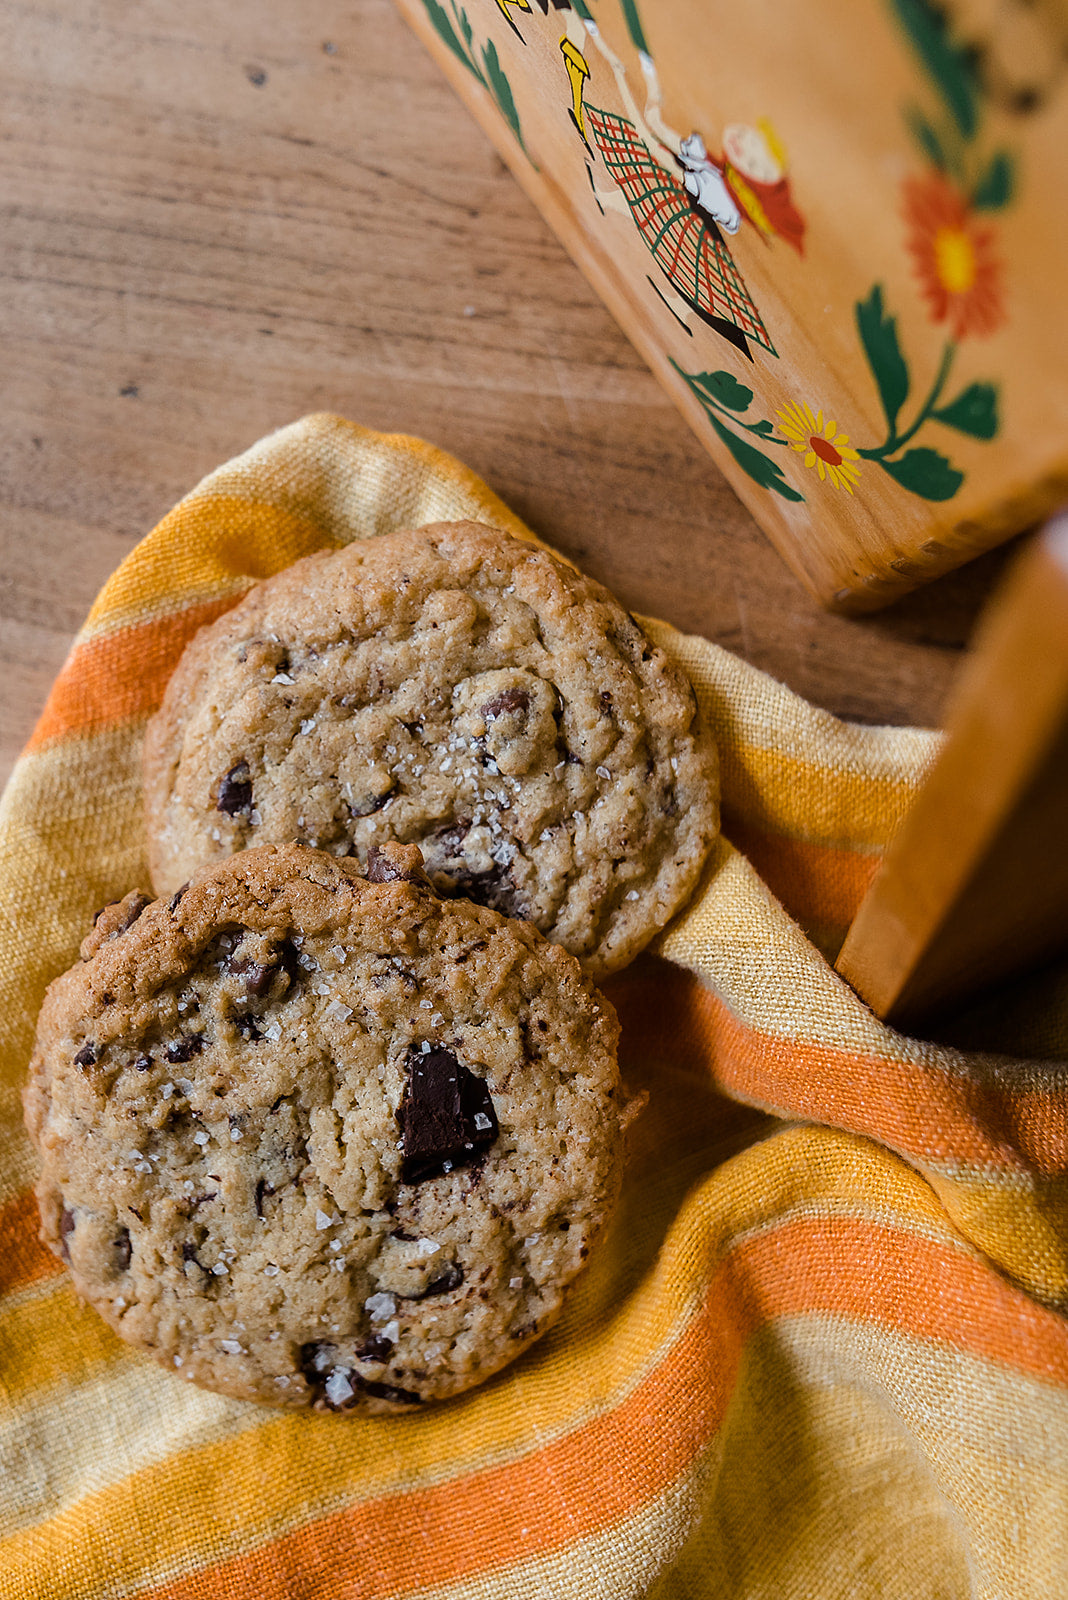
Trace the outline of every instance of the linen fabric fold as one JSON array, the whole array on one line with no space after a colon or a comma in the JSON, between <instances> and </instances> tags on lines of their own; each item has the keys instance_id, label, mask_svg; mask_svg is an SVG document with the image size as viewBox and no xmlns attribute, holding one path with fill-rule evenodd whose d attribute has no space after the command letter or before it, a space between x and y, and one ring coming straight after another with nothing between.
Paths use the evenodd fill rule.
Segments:
<instances>
[{"instance_id":1,"label":"linen fabric fold","mask_svg":"<svg viewBox=\"0 0 1068 1600\"><path fill-rule=\"evenodd\" d=\"M271 436L205 479L127 558L95 602L0 804L0 983L5 1017L0 1083L0 1598L223 1600L526 1600L752 1600L758 1597L1046 1597L1068 1589L1068 984L1062 970L1029 980L982 1035L994 1055L904 1038L879 1023L827 965L938 744L933 733L844 725L707 641L641 620L691 678L721 747L724 828L696 897L645 956L604 985L621 1016L625 1075L650 1101L635 1127L621 1208L558 1325L528 1355L482 1388L416 1415L382 1419L274 1413L194 1389L126 1347L74 1296L66 1271L37 1240L33 1152L21 1123L20 1094L43 990L73 959L95 909L146 882L139 766L144 727L187 640L261 579L311 551L430 521L470 518L534 537L472 472L428 444L317 414Z\"/></svg>"}]
</instances>

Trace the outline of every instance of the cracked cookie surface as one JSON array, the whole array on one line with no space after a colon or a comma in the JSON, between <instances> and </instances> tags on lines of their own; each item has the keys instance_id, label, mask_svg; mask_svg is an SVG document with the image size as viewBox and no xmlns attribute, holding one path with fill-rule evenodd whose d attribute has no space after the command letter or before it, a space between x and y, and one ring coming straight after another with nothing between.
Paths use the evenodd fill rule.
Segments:
<instances>
[{"instance_id":1,"label":"cracked cookie surface","mask_svg":"<svg viewBox=\"0 0 1068 1600\"><path fill-rule=\"evenodd\" d=\"M368 849L391 839L420 846L435 887L530 921L598 977L624 965L658 932L693 891L719 824L716 755L685 678L607 591L538 547L481 525L461 522L382 536L307 558L262 584L188 646L146 736L145 791L152 879L158 894L171 893L198 866L254 844L296 840L365 862Z\"/></svg>"},{"instance_id":2,"label":"cracked cookie surface","mask_svg":"<svg viewBox=\"0 0 1068 1600\"><path fill-rule=\"evenodd\" d=\"M465 901L442 902L423 878L418 850L393 844L371 853L366 880L353 862L292 845L251 849L201 873L169 900L134 894L100 914L78 965L53 983L43 1005L25 1102L28 1127L43 1159L38 1194L45 1240L68 1263L75 1286L120 1335L182 1376L230 1395L291 1407L395 1412L462 1391L497 1371L551 1325L618 1193L625 1105L616 1067L617 1018L574 960L531 928Z\"/></svg>"}]
</instances>

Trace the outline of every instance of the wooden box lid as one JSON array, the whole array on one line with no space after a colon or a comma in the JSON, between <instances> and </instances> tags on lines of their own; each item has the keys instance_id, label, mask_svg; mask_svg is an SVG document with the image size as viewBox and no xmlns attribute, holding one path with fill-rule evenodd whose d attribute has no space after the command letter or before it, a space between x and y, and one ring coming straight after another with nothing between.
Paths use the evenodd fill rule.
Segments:
<instances>
[{"instance_id":1,"label":"wooden box lid","mask_svg":"<svg viewBox=\"0 0 1068 1600\"><path fill-rule=\"evenodd\" d=\"M851 610L874 608L1022 530L1068 497L1068 341L1063 296L1068 250L1068 15L1061 0L970 0L942 8L926 0L750 0L733 5L684 0L396 0L399 6L787 562L825 604Z\"/></svg>"}]
</instances>

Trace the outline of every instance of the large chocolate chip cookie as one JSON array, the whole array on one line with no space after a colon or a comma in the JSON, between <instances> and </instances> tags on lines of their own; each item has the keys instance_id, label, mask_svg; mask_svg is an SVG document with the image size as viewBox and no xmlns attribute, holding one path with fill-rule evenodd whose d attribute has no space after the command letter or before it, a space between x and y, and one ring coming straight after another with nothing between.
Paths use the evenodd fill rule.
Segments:
<instances>
[{"instance_id":1,"label":"large chocolate chip cookie","mask_svg":"<svg viewBox=\"0 0 1068 1600\"><path fill-rule=\"evenodd\" d=\"M417 849L393 845L371 852L368 882L352 862L293 845L252 849L203 871L168 901L133 894L101 914L76 967L53 983L42 1010L26 1100L27 1122L44 1164L38 1190L45 1239L68 1262L75 1286L119 1334L186 1378L229 1394L284 1406L387 1411L455 1394L497 1371L551 1324L618 1191L625 1106L616 1069L617 1018L571 957L528 926L462 900L442 903L423 878Z\"/></svg>"},{"instance_id":2,"label":"large chocolate chip cookie","mask_svg":"<svg viewBox=\"0 0 1068 1600\"><path fill-rule=\"evenodd\" d=\"M435 887L528 920L575 955L597 977L632 959L690 895L718 827L716 760L687 681L606 590L537 547L478 524L459 523L384 536L305 559L255 589L234 610L195 637L175 673L146 739L145 786L152 879L158 893L172 893L198 866L257 843L302 840L337 855L358 857L391 839L419 844Z\"/></svg>"}]
</instances>

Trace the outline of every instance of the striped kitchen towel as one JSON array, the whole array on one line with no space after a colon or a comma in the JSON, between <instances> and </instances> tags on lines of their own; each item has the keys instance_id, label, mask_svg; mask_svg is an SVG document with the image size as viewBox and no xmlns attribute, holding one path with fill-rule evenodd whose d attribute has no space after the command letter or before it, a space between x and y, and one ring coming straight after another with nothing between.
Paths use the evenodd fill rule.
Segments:
<instances>
[{"instance_id":1,"label":"striped kitchen towel","mask_svg":"<svg viewBox=\"0 0 1068 1600\"><path fill-rule=\"evenodd\" d=\"M623 1070L650 1101L636 1127L621 1208L557 1326L519 1362L478 1390L422 1413L381 1419L276 1413L193 1389L123 1345L74 1295L62 1265L37 1241L33 1152L22 1127L19 1097L43 989L72 960L94 909L145 882L139 761L144 726L186 641L261 578L315 549L439 519L476 518L533 537L471 472L427 444L316 415L277 433L207 478L131 553L96 601L0 805L0 974L4 1021L0 1134L0 1597L4 1600L532 1600L827 1600L831 1597L1051 1597L1068 1592L1068 980L1032 981L982 1038L1003 1054L970 1053L902 1037L879 1024L827 964L937 744L932 733L845 726L707 641L645 623L690 676L721 745L724 829L696 898L647 955L605 985L623 1021Z\"/></svg>"}]
</instances>

